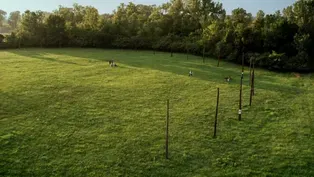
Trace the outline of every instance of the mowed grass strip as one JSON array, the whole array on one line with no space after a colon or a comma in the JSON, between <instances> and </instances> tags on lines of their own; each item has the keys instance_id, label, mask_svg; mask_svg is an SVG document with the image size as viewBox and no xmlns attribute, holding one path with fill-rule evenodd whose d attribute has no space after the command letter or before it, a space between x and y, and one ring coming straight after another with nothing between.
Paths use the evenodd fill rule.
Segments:
<instances>
[{"instance_id":1,"label":"mowed grass strip","mask_svg":"<svg viewBox=\"0 0 314 177\"><path fill-rule=\"evenodd\" d=\"M209 58L204 65L201 58L191 55L187 61L185 54L175 54L173 58L167 53L155 53L147 51L107 50L93 49L23 49L0 51L0 176L7 176L314 176L314 80L312 75L302 75L299 79L292 74L280 74L256 69L256 95L253 99L253 106L249 108L248 68L245 68L243 95L243 121L237 121L241 66L224 62L217 68L217 61ZM170 99L170 125L169 160L165 160L165 133L166 99ZM212 139L215 110L217 86L221 90L220 98L217 138ZM106 61L114 59L119 66L112 69ZM223 79L230 75L233 80L228 84ZM187 77L190 70L194 72L194 77Z\"/></svg>"}]
</instances>

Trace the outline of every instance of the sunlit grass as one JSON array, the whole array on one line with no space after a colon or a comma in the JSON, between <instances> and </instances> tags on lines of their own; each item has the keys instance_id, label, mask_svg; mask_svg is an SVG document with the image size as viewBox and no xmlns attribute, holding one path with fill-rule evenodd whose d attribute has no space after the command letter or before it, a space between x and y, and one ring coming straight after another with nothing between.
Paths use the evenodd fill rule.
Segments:
<instances>
[{"instance_id":1,"label":"sunlit grass","mask_svg":"<svg viewBox=\"0 0 314 177\"><path fill-rule=\"evenodd\" d=\"M184 54L176 54L171 59L170 54L135 51L84 49L24 49L0 51L0 176L7 176L268 176L314 176L314 78L310 75L303 75L300 79L291 74L279 74L257 69L256 74L256 95L253 100L253 107L249 107L248 68L245 72L243 98L243 121L237 121L239 93L240 66L223 62L220 68L216 68L217 60L207 59L204 65L201 58L192 56L187 60ZM166 102L170 98L170 160L165 160L164 149ZM217 139L212 139L216 99L216 87L221 89ZM112 59L117 62L118 68L110 68L107 61ZM230 76L234 79L229 84L224 81L225 76ZM188 77L189 69L194 72L194 77Z\"/></svg>"}]
</instances>

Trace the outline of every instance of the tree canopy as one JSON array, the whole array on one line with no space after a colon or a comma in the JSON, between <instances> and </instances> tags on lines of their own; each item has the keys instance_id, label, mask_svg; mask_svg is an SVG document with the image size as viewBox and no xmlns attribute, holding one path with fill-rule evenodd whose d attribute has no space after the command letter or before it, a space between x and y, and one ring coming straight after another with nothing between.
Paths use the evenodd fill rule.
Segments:
<instances>
[{"instance_id":1,"label":"tree canopy","mask_svg":"<svg viewBox=\"0 0 314 177\"><path fill-rule=\"evenodd\" d=\"M208 56L219 57L234 62L240 62L243 52L246 64L254 56L257 66L273 69L284 70L305 70L314 69L314 0L298 0L292 5L285 8L282 12L278 11L273 14L266 14L262 11L252 15L242 8L234 9L231 14L227 15L221 4L211 0L172 0L159 6L128 3L130 4L120 4L112 14L99 14L98 10L94 7L75 4L70 8L60 6L51 13L39 11L34 12L27 10L21 15L19 11L10 13L8 18L7 23L13 31L11 35L6 37L7 47L87 47L110 48L137 49L183 52L199 55L204 54ZM6 23L6 12L0 9L0 27Z\"/></svg>"}]
</instances>

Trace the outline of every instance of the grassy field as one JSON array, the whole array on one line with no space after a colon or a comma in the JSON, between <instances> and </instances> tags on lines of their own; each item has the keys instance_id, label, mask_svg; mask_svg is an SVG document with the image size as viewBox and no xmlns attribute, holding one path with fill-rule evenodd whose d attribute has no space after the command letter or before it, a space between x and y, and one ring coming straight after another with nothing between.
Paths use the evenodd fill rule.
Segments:
<instances>
[{"instance_id":1,"label":"grassy field","mask_svg":"<svg viewBox=\"0 0 314 177\"><path fill-rule=\"evenodd\" d=\"M252 107L248 106L249 96L248 69L245 68L243 99L243 122L237 120L241 66L223 62L218 69L215 60L207 59L204 65L201 58L192 56L187 60L185 55L176 54L171 59L170 54L145 51L102 50L94 49L23 49L14 50L0 51L0 176L176 176L310 176L314 176L314 79L312 75L303 75L299 78L292 74L281 74L260 70L256 70L256 93ZM166 161L164 151L166 102L170 98L170 159ZM212 138L215 110L217 86L221 89L217 139ZM110 59L117 60L118 68L112 68L107 64ZM228 85L223 78L230 75L233 79ZM194 72L194 77L187 77L190 69Z\"/></svg>"}]
</instances>

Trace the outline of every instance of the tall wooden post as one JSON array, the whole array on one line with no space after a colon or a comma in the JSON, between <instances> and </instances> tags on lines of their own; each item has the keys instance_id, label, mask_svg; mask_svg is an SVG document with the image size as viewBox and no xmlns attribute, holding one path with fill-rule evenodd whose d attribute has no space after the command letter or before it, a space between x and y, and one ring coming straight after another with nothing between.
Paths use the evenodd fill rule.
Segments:
<instances>
[{"instance_id":1,"label":"tall wooden post","mask_svg":"<svg viewBox=\"0 0 314 177\"><path fill-rule=\"evenodd\" d=\"M252 75L252 59L250 59L250 64L249 68L250 72L249 79L250 83L249 81L249 85L251 85Z\"/></svg>"},{"instance_id":2,"label":"tall wooden post","mask_svg":"<svg viewBox=\"0 0 314 177\"><path fill-rule=\"evenodd\" d=\"M250 107L252 105L252 101L254 93L254 75L255 65L255 61L253 61L253 69L250 80L251 85L250 96Z\"/></svg>"},{"instance_id":3,"label":"tall wooden post","mask_svg":"<svg viewBox=\"0 0 314 177\"><path fill-rule=\"evenodd\" d=\"M214 136L212 137L216 138L217 127L218 117L218 113L219 99L219 88L217 88L217 96L216 111L215 119L214 128Z\"/></svg>"},{"instance_id":4,"label":"tall wooden post","mask_svg":"<svg viewBox=\"0 0 314 177\"><path fill-rule=\"evenodd\" d=\"M168 149L169 145L168 147L169 143L168 145L169 141L169 98L167 101L167 109L166 124L166 159L170 158L169 157L169 153Z\"/></svg>"},{"instance_id":5,"label":"tall wooden post","mask_svg":"<svg viewBox=\"0 0 314 177\"><path fill-rule=\"evenodd\" d=\"M242 117L242 89L243 83L244 67L244 53L243 51L242 58L242 71L241 75L240 88L240 92L239 107L238 116L238 120L241 121Z\"/></svg>"},{"instance_id":6,"label":"tall wooden post","mask_svg":"<svg viewBox=\"0 0 314 177\"><path fill-rule=\"evenodd\" d=\"M250 80L251 85L250 94L250 101L249 105L252 106L252 102L253 92L253 77L251 77Z\"/></svg>"},{"instance_id":7,"label":"tall wooden post","mask_svg":"<svg viewBox=\"0 0 314 177\"><path fill-rule=\"evenodd\" d=\"M252 94L254 97L255 93L255 61L253 61L253 66L252 79Z\"/></svg>"}]
</instances>

